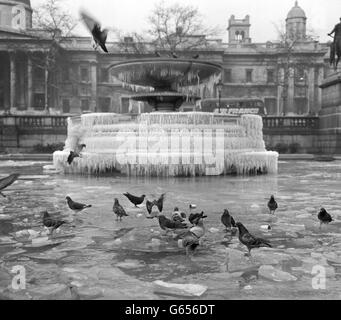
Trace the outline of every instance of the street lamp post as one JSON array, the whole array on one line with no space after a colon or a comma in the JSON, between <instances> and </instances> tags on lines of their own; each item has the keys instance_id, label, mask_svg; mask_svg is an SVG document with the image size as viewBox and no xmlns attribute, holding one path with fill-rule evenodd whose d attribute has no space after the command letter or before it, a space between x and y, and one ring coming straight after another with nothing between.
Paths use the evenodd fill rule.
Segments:
<instances>
[{"instance_id":1,"label":"street lamp post","mask_svg":"<svg viewBox=\"0 0 341 320\"><path fill-rule=\"evenodd\" d=\"M218 92L218 97L219 101L218 99L219 107L219 115L221 112L221 93L223 88L223 84L221 80L220 80L218 84L216 85Z\"/></svg>"}]
</instances>

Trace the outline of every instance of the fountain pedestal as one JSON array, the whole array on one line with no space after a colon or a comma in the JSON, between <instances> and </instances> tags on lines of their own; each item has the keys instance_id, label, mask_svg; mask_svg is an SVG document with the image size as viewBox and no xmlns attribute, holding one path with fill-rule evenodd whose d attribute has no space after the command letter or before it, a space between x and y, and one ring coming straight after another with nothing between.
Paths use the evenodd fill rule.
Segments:
<instances>
[{"instance_id":1,"label":"fountain pedestal","mask_svg":"<svg viewBox=\"0 0 341 320\"><path fill-rule=\"evenodd\" d=\"M322 106L321 110L319 114L319 139L320 149L322 153L329 154L341 154L341 72L337 72L332 74L325 79L320 87L322 88Z\"/></svg>"}]
</instances>

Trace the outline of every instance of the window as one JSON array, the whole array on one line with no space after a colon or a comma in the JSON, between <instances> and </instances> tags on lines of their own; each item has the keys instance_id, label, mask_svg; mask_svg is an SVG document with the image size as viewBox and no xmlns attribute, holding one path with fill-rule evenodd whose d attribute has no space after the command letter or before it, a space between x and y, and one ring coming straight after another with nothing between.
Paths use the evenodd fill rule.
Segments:
<instances>
[{"instance_id":1,"label":"window","mask_svg":"<svg viewBox=\"0 0 341 320\"><path fill-rule=\"evenodd\" d=\"M270 83L274 83L274 70L267 70L267 82Z\"/></svg>"},{"instance_id":2,"label":"window","mask_svg":"<svg viewBox=\"0 0 341 320\"><path fill-rule=\"evenodd\" d=\"M247 69L246 72L246 82L252 82L252 76L253 70L251 69Z\"/></svg>"},{"instance_id":3,"label":"window","mask_svg":"<svg viewBox=\"0 0 341 320\"><path fill-rule=\"evenodd\" d=\"M85 67L82 67L81 70L81 81L88 82L89 80L89 69Z\"/></svg>"},{"instance_id":4,"label":"window","mask_svg":"<svg viewBox=\"0 0 341 320\"><path fill-rule=\"evenodd\" d=\"M303 97L304 98L299 97L294 99L295 110L296 114L301 115L307 114L308 112L307 105L308 107L307 100L307 99Z\"/></svg>"},{"instance_id":5,"label":"window","mask_svg":"<svg viewBox=\"0 0 341 320\"><path fill-rule=\"evenodd\" d=\"M44 80L45 78L45 70L42 68L38 67L34 67L34 71L33 72L35 81L36 80Z\"/></svg>"},{"instance_id":6,"label":"window","mask_svg":"<svg viewBox=\"0 0 341 320\"><path fill-rule=\"evenodd\" d=\"M4 110L5 109L4 102L4 91L3 87L0 86L0 110Z\"/></svg>"},{"instance_id":7,"label":"window","mask_svg":"<svg viewBox=\"0 0 341 320\"><path fill-rule=\"evenodd\" d=\"M105 82L105 83L109 82L109 72L107 68L101 68L100 71L100 82Z\"/></svg>"},{"instance_id":8,"label":"window","mask_svg":"<svg viewBox=\"0 0 341 320\"><path fill-rule=\"evenodd\" d=\"M70 81L70 69L66 66L65 65L62 69L62 80L63 82Z\"/></svg>"},{"instance_id":9,"label":"window","mask_svg":"<svg viewBox=\"0 0 341 320\"><path fill-rule=\"evenodd\" d=\"M68 99L63 99L62 104L63 113L70 113L70 100Z\"/></svg>"},{"instance_id":10,"label":"window","mask_svg":"<svg viewBox=\"0 0 341 320\"><path fill-rule=\"evenodd\" d=\"M295 71L295 75L296 81L304 81L305 79L305 73L304 69L300 68L296 68Z\"/></svg>"},{"instance_id":11,"label":"window","mask_svg":"<svg viewBox=\"0 0 341 320\"><path fill-rule=\"evenodd\" d=\"M100 112L109 112L110 109L111 99L110 97L103 97L99 98L99 106Z\"/></svg>"},{"instance_id":12,"label":"window","mask_svg":"<svg viewBox=\"0 0 341 320\"><path fill-rule=\"evenodd\" d=\"M35 95L34 93L34 109L39 110L44 110L45 108L45 95L40 93L36 93Z\"/></svg>"},{"instance_id":13,"label":"window","mask_svg":"<svg viewBox=\"0 0 341 320\"><path fill-rule=\"evenodd\" d=\"M232 81L232 74L231 69L225 69L224 72L224 82L227 83L231 83Z\"/></svg>"},{"instance_id":14,"label":"window","mask_svg":"<svg viewBox=\"0 0 341 320\"><path fill-rule=\"evenodd\" d=\"M265 98L264 101L266 112L267 115L276 115L277 113L277 99L275 98Z\"/></svg>"},{"instance_id":15,"label":"window","mask_svg":"<svg viewBox=\"0 0 341 320\"><path fill-rule=\"evenodd\" d=\"M89 99L82 99L81 102L81 108L82 112L90 110L89 109Z\"/></svg>"}]
</instances>

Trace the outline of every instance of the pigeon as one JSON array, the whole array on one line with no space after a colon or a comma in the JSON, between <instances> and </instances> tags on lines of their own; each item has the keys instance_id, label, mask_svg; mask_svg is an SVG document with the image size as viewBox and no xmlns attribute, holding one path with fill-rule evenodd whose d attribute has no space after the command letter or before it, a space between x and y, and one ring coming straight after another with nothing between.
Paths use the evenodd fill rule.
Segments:
<instances>
[{"instance_id":1,"label":"pigeon","mask_svg":"<svg viewBox=\"0 0 341 320\"><path fill-rule=\"evenodd\" d=\"M93 205L88 205L76 202L74 202L68 195L66 198L69 208L75 212L79 212L87 208L93 207L91 206Z\"/></svg>"},{"instance_id":2,"label":"pigeon","mask_svg":"<svg viewBox=\"0 0 341 320\"><path fill-rule=\"evenodd\" d=\"M199 54L197 54L192 57L194 59L198 59L199 58Z\"/></svg>"},{"instance_id":3,"label":"pigeon","mask_svg":"<svg viewBox=\"0 0 341 320\"><path fill-rule=\"evenodd\" d=\"M116 197L115 200L113 207L113 209L114 213L118 216L117 217L116 221L118 221L119 218L121 222L122 221L122 217L124 216L128 216L128 215L124 209L119 203L118 199Z\"/></svg>"},{"instance_id":4,"label":"pigeon","mask_svg":"<svg viewBox=\"0 0 341 320\"><path fill-rule=\"evenodd\" d=\"M171 52L171 56L176 59L177 58L179 57L173 52Z\"/></svg>"},{"instance_id":5,"label":"pigeon","mask_svg":"<svg viewBox=\"0 0 341 320\"><path fill-rule=\"evenodd\" d=\"M254 236L250 234L243 224L237 221L236 226L238 227L239 233L239 241L246 246L248 250L249 256L251 256L251 251L253 248L266 247L271 247L270 243L267 241L263 239L254 237Z\"/></svg>"},{"instance_id":6,"label":"pigeon","mask_svg":"<svg viewBox=\"0 0 341 320\"><path fill-rule=\"evenodd\" d=\"M270 211L270 214L274 214L276 210L278 207L278 205L273 195L271 195L270 200L268 202L268 204L267 204Z\"/></svg>"},{"instance_id":7,"label":"pigeon","mask_svg":"<svg viewBox=\"0 0 341 320\"><path fill-rule=\"evenodd\" d=\"M135 196L130 194L130 193L127 192L122 195L126 196L129 200L129 201L135 205L136 208L137 206L138 205L142 204L146 196L144 195L143 195L140 197Z\"/></svg>"},{"instance_id":8,"label":"pigeon","mask_svg":"<svg viewBox=\"0 0 341 320\"><path fill-rule=\"evenodd\" d=\"M108 53L108 51L106 47L106 42L108 34L108 29L105 29L101 30L101 26L100 23L83 11L80 14L84 23L91 33L93 37L93 39L96 45L94 47L95 50L100 46L104 52Z\"/></svg>"},{"instance_id":9,"label":"pigeon","mask_svg":"<svg viewBox=\"0 0 341 320\"><path fill-rule=\"evenodd\" d=\"M43 216L43 225L51 230L51 235L53 232L53 231L57 229L62 225L66 223L65 221L54 219L51 217L47 211L44 211Z\"/></svg>"},{"instance_id":10,"label":"pigeon","mask_svg":"<svg viewBox=\"0 0 341 320\"><path fill-rule=\"evenodd\" d=\"M146 207L149 214L151 214L153 206L155 205L155 204L154 200L153 202L150 202L148 199L146 202Z\"/></svg>"},{"instance_id":11,"label":"pigeon","mask_svg":"<svg viewBox=\"0 0 341 320\"><path fill-rule=\"evenodd\" d=\"M232 227L236 228L236 224L234 218L230 215L228 210L226 209L225 209L221 217L221 221L227 229L231 229Z\"/></svg>"},{"instance_id":12,"label":"pigeon","mask_svg":"<svg viewBox=\"0 0 341 320\"><path fill-rule=\"evenodd\" d=\"M154 200L154 204L156 205L160 213L161 211L162 213L163 207L163 203L165 198L165 194L166 193L162 194L158 200Z\"/></svg>"},{"instance_id":13,"label":"pigeon","mask_svg":"<svg viewBox=\"0 0 341 320\"><path fill-rule=\"evenodd\" d=\"M154 52L156 57L161 57L161 54L157 51Z\"/></svg>"},{"instance_id":14,"label":"pigeon","mask_svg":"<svg viewBox=\"0 0 341 320\"><path fill-rule=\"evenodd\" d=\"M189 207L190 210L196 209L197 207L198 206L194 204L190 204Z\"/></svg>"},{"instance_id":15,"label":"pigeon","mask_svg":"<svg viewBox=\"0 0 341 320\"><path fill-rule=\"evenodd\" d=\"M4 189L11 185L18 179L19 175L20 174L12 174L4 178L0 179L0 195L6 198L6 197L2 192Z\"/></svg>"},{"instance_id":16,"label":"pigeon","mask_svg":"<svg viewBox=\"0 0 341 320\"><path fill-rule=\"evenodd\" d=\"M204 214L204 212L193 214L193 222L194 226L188 230L178 233L178 234L175 238L175 240L181 240L181 242L182 246L186 248L186 253L189 257L190 254L194 253L195 249L199 246L200 242L199 243L200 238L204 236L205 232L205 228L204 226L203 219L208 217Z\"/></svg>"},{"instance_id":17,"label":"pigeon","mask_svg":"<svg viewBox=\"0 0 341 320\"><path fill-rule=\"evenodd\" d=\"M67 161L68 164L71 165L74 159L78 157L79 157L81 156L77 153L73 151L70 151Z\"/></svg>"},{"instance_id":18,"label":"pigeon","mask_svg":"<svg viewBox=\"0 0 341 320\"><path fill-rule=\"evenodd\" d=\"M162 214L158 214L157 216L159 223L161 229L166 231L171 230L179 229L183 229L187 228L187 224L179 221L173 221L169 219Z\"/></svg>"},{"instance_id":19,"label":"pigeon","mask_svg":"<svg viewBox=\"0 0 341 320\"><path fill-rule=\"evenodd\" d=\"M178 208L179 207L175 207L173 212L172 215L172 221L178 221L182 222L185 221L186 217L186 214L184 212L180 212Z\"/></svg>"},{"instance_id":20,"label":"pigeon","mask_svg":"<svg viewBox=\"0 0 341 320\"><path fill-rule=\"evenodd\" d=\"M321 229L322 224L328 224L333 221L333 220L330 214L323 208L321 208L318 214L318 218L320 222L320 226L319 229Z\"/></svg>"}]
</instances>

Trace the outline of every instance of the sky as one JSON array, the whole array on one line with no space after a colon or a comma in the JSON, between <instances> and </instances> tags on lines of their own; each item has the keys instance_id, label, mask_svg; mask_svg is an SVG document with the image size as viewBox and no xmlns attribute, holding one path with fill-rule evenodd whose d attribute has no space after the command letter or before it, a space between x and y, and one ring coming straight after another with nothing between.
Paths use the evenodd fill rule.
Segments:
<instances>
[{"instance_id":1,"label":"sky","mask_svg":"<svg viewBox=\"0 0 341 320\"><path fill-rule=\"evenodd\" d=\"M185 5L191 5L197 7L202 15L205 25L211 27L218 26L222 32L217 38L223 39L224 43L228 41L228 35L226 29L228 25L228 21L232 13L237 19L241 19L250 14L250 36L253 42L264 42L278 39L278 33L275 26L280 26L285 24L285 20L288 12L295 5L295 0L163 0L167 4L177 3ZM79 9L85 9L101 22L103 27L112 27L117 28L128 34L135 31L140 33L148 28L147 18L154 7L161 0L61 0L61 4L65 8L75 17L79 18ZM339 21L341 14L341 0L299 0L298 5L305 11L307 18L307 26L308 30L312 30L321 42L326 42L332 40L327 35ZM88 32L82 24L76 30L77 35L87 36ZM37 6L47 0L31 0L32 8Z\"/></svg>"}]
</instances>

